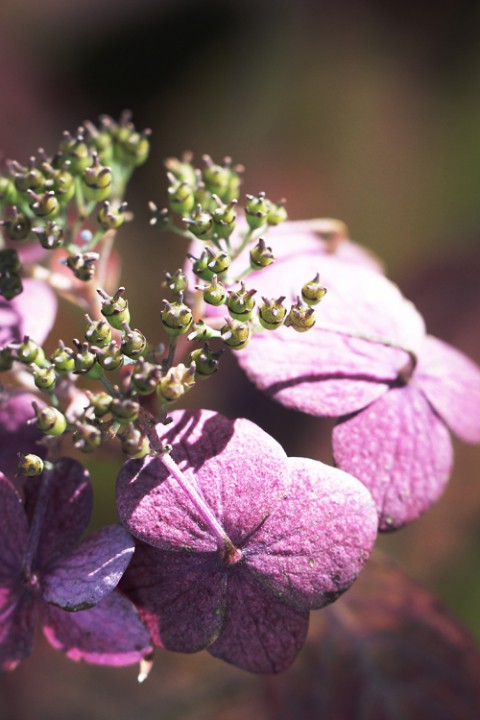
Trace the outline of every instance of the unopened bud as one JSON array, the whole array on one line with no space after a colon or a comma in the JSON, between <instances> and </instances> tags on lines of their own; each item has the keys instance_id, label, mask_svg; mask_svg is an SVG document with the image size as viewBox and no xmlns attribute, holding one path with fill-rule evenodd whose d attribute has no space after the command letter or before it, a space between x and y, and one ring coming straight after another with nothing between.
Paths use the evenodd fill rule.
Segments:
<instances>
[{"instance_id":1,"label":"unopened bud","mask_svg":"<svg viewBox=\"0 0 480 720\"><path fill-rule=\"evenodd\" d=\"M320 284L319 279L319 274L317 273L315 277L309 282L305 284L302 288L301 292L302 298L307 305L312 306L317 305L323 298L327 292L327 289Z\"/></svg>"}]
</instances>

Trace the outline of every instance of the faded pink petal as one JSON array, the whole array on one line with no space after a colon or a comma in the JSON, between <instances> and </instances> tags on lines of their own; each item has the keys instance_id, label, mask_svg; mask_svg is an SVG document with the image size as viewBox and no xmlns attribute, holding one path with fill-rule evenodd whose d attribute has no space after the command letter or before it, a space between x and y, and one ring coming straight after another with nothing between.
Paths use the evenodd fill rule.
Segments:
<instances>
[{"instance_id":1,"label":"faded pink petal","mask_svg":"<svg viewBox=\"0 0 480 720\"><path fill-rule=\"evenodd\" d=\"M394 388L364 410L340 422L335 428L333 434L333 446L335 461L340 468L351 473L363 482L373 495L379 515L379 527L383 530L396 529L415 519L430 507L441 494L450 475L453 459L452 443L447 428L432 409L419 387L420 383L413 380L407 386Z\"/></svg>"},{"instance_id":2,"label":"faded pink petal","mask_svg":"<svg viewBox=\"0 0 480 720\"><path fill-rule=\"evenodd\" d=\"M93 506L93 493L88 472L79 462L70 458L62 458L55 464L54 475L51 481L51 493L42 527L42 533L36 557L38 567L44 569L49 567L57 558L66 554L78 541L86 529L91 517ZM26 484L26 505L25 509L31 521L39 485L38 478L33 478Z\"/></svg>"},{"instance_id":3,"label":"faded pink petal","mask_svg":"<svg viewBox=\"0 0 480 720\"><path fill-rule=\"evenodd\" d=\"M97 604L103 597L115 588L123 574L134 552L134 540L121 525L112 525L101 529L81 542L69 555L61 557L49 570L42 582L43 595L45 600L66 610L73 611L83 610Z\"/></svg>"},{"instance_id":4,"label":"faded pink petal","mask_svg":"<svg viewBox=\"0 0 480 720\"><path fill-rule=\"evenodd\" d=\"M46 638L54 648L61 651L72 660L77 661L83 660L89 663L101 665L122 666L137 663L153 650L148 632L142 623L132 603L115 590L108 595L95 607L77 612L68 612L60 608L47 604L43 604L43 627Z\"/></svg>"},{"instance_id":5,"label":"faded pink petal","mask_svg":"<svg viewBox=\"0 0 480 720\"><path fill-rule=\"evenodd\" d=\"M134 557L121 583L121 588L134 603L150 631L155 644L170 650L191 653L204 649L217 637L222 627L227 577L215 553L200 553L163 551L139 542Z\"/></svg>"},{"instance_id":6,"label":"faded pink petal","mask_svg":"<svg viewBox=\"0 0 480 720\"><path fill-rule=\"evenodd\" d=\"M287 477L286 456L280 445L266 433L249 421L242 419L233 421L211 411L177 411L172 413L173 422L167 426L157 425L159 436L166 440L175 439L172 457L200 492L232 541L236 544L243 536L246 528L252 529L258 525L279 500ZM141 461L127 462L122 468L117 483L117 504L120 517L127 529L138 538L160 549L193 550L200 552L216 551L217 542L203 522L190 499L166 469L160 459L148 457Z\"/></svg>"},{"instance_id":7,"label":"faded pink petal","mask_svg":"<svg viewBox=\"0 0 480 720\"><path fill-rule=\"evenodd\" d=\"M264 583L281 599L300 610L319 608L333 601L351 585L360 572L373 547L377 533L377 513L370 493L353 477L342 471L312 460L301 458L289 458L290 484L284 501L252 537L248 549L248 566L259 573L260 582Z\"/></svg>"},{"instance_id":8,"label":"faded pink petal","mask_svg":"<svg viewBox=\"0 0 480 720\"><path fill-rule=\"evenodd\" d=\"M480 442L480 367L462 353L446 343L431 336L426 336L416 376L423 391L438 413L449 427L462 441L474 443Z\"/></svg>"},{"instance_id":9,"label":"faded pink petal","mask_svg":"<svg viewBox=\"0 0 480 720\"><path fill-rule=\"evenodd\" d=\"M308 628L309 612L297 610L277 599L242 567L236 565L228 579L227 604L222 632L216 641L207 648L211 654L248 671L259 673L277 673L288 667L294 660L304 643Z\"/></svg>"},{"instance_id":10,"label":"faded pink petal","mask_svg":"<svg viewBox=\"0 0 480 720\"><path fill-rule=\"evenodd\" d=\"M35 625L35 604L33 595L23 592L20 582L14 587L4 587L0 579L0 671L7 671L15 669L19 663L29 655L32 650Z\"/></svg>"},{"instance_id":11,"label":"faded pink petal","mask_svg":"<svg viewBox=\"0 0 480 720\"><path fill-rule=\"evenodd\" d=\"M38 343L42 344L48 335L54 324L57 308L57 302L55 294L45 283L31 279L26 279L23 282L24 291L10 302L17 313L19 318L19 334L22 339L25 334L27 334Z\"/></svg>"}]
</instances>

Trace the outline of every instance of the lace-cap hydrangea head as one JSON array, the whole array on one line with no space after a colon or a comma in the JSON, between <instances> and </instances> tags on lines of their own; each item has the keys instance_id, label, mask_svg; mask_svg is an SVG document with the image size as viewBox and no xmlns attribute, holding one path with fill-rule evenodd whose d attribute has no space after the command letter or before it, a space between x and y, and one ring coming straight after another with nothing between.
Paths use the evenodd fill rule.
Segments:
<instances>
[{"instance_id":1,"label":"lace-cap hydrangea head","mask_svg":"<svg viewBox=\"0 0 480 720\"><path fill-rule=\"evenodd\" d=\"M352 584L366 561L376 537L377 514L369 492L353 476L310 459L288 458L277 442L249 420L231 420L210 411L176 411L170 426L156 426L161 439L173 444L171 458L206 503L221 533L214 533L175 477L171 475L161 457L129 461L120 472L117 485L117 504L122 523L140 541L121 586L138 608L151 633L155 644L175 651L194 652L206 648L211 654L253 672L279 672L291 663L302 646L307 632L309 611L331 603Z\"/></svg>"},{"instance_id":2,"label":"lace-cap hydrangea head","mask_svg":"<svg viewBox=\"0 0 480 720\"><path fill-rule=\"evenodd\" d=\"M48 482L39 489L38 478L32 478L26 486L26 504L24 508L17 493L7 478L0 473L0 510L2 521L0 528L2 553L0 568L0 615L2 619L0 639L0 670L12 670L31 653L35 627L38 617L48 642L72 659L107 665L123 665L138 662L151 651L149 635L131 602L114 590L134 551L133 538L119 525L109 526L78 542L90 520L93 497L88 474L76 460L62 459L49 473ZM45 503L47 488L49 495L40 526L35 511L39 503Z\"/></svg>"},{"instance_id":3,"label":"lace-cap hydrangea head","mask_svg":"<svg viewBox=\"0 0 480 720\"><path fill-rule=\"evenodd\" d=\"M327 253L325 245L306 223L286 223L268 235L276 259L274 264L251 276L250 284L262 296L275 297L286 288L294 302L303 287L317 272L328 293L316 311L316 325L306 333L294 333L290 327L254 334L242 352L236 354L239 364L256 385L274 399L291 408L313 415L341 418L333 434L334 457L338 466L360 478L371 491L378 509L380 530L396 529L415 519L432 505L442 492L451 472L453 455L450 431L466 442L480 442L480 369L466 357L443 342L427 335L422 317L391 282L379 272L379 266L357 246L349 242L339 243L334 252Z\"/></svg>"}]
</instances>

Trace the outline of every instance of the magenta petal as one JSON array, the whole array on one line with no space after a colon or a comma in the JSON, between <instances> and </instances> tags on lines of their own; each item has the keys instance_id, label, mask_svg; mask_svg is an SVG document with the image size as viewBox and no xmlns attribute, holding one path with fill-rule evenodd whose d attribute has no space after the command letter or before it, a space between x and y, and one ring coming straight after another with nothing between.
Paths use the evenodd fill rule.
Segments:
<instances>
[{"instance_id":1,"label":"magenta petal","mask_svg":"<svg viewBox=\"0 0 480 720\"><path fill-rule=\"evenodd\" d=\"M11 301L7 301L2 296L0 299L0 349L3 348L11 342L17 342L21 340L21 331L20 326L21 318L19 313Z\"/></svg>"},{"instance_id":2,"label":"magenta petal","mask_svg":"<svg viewBox=\"0 0 480 720\"><path fill-rule=\"evenodd\" d=\"M89 663L100 665L121 666L137 663L152 651L150 636L140 619L132 603L115 590L94 607L83 611L72 613L51 605L43 604L43 628L46 638L53 647L61 651L72 660L77 661L83 660Z\"/></svg>"},{"instance_id":3,"label":"magenta petal","mask_svg":"<svg viewBox=\"0 0 480 720\"><path fill-rule=\"evenodd\" d=\"M304 643L308 628L308 612L299 611L283 603L239 565L229 574L226 612L222 631L218 638L208 649L211 654L248 671L259 673L275 673L286 669L294 660Z\"/></svg>"},{"instance_id":4,"label":"magenta petal","mask_svg":"<svg viewBox=\"0 0 480 720\"><path fill-rule=\"evenodd\" d=\"M27 334L38 343L42 344L53 326L55 319L57 307L57 303L55 294L45 283L31 279L23 280L24 291L10 302L20 317L19 328L19 332L21 337Z\"/></svg>"},{"instance_id":5,"label":"magenta petal","mask_svg":"<svg viewBox=\"0 0 480 720\"><path fill-rule=\"evenodd\" d=\"M32 649L35 624L35 605L33 595L25 591L19 583L16 587L0 587L0 671L13 670L25 658L31 653Z\"/></svg>"},{"instance_id":6,"label":"magenta petal","mask_svg":"<svg viewBox=\"0 0 480 720\"><path fill-rule=\"evenodd\" d=\"M248 545L248 565L259 573L260 582L268 585L279 598L301 610L319 608L334 600L350 586L359 574L373 547L377 533L377 513L370 493L357 479L340 470L310 459L290 458L291 483L285 501L252 537Z\"/></svg>"},{"instance_id":7,"label":"magenta petal","mask_svg":"<svg viewBox=\"0 0 480 720\"><path fill-rule=\"evenodd\" d=\"M226 579L225 569L221 567L216 555L208 553L186 553L163 551L139 542L132 562L121 582L121 588L135 604L151 633L155 644L170 650L192 653L204 649L217 637L222 625L225 601Z\"/></svg>"},{"instance_id":8,"label":"magenta petal","mask_svg":"<svg viewBox=\"0 0 480 720\"><path fill-rule=\"evenodd\" d=\"M88 472L78 461L68 458L62 458L55 464L54 475L51 481L51 493L47 507L38 550L36 557L38 567L42 568L47 567L58 557L67 553L78 541L87 527L91 517L93 506L93 493ZM26 505L27 515L31 518L34 508L39 485L38 478L33 478L26 484Z\"/></svg>"},{"instance_id":9,"label":"magenta petal","mask_svg":"<svg viewBox=\"0 0 480 720\"><path fill-rule=\"evenodd\" d=\"M20 497L8 479L0 472L0 546L1 550L0 559L0 584L9 583L19 576L28 533L27 521Z\"/></svg>"},{"instance_id":10,"label":"magenta petal","mask_svg":"<svg viewBox=\"0 0 480 720\"><path fill-rule=\"evenodd\" d=\"M44 600L70 611L82 610L97 604L103 597L115 588L123 574L133 554L135 546L132 536L120 524L103 528L84 540L67 556L60 557L55 567L49 569L42 583Z\"/></svg>"},{"instance_id":11,"label":"magenta petal","mask_svg":"<svg viewBox=\"0 0 480 720\"><path fill-rule=\"evenodd\" d=\"M232 421L212 411L179 411L172 413L173 421L170 426L156 426L162 438L173 443L172 457L203 496L207 504L234 543L244 537L246 530L253 530L280 500L287 477L286 455L278 443L253 423L243 419ZM190 499L158 458L147 458L140 462L127 462L120 473L117 484L117 502L120 518L129 531L140 539L161 549L196 550L200 552L211 552L217 550L217 540L206 527Z\"/></svg>"},{"instance_id":12,"label":"magenta petal","mask_svg":"<svg viewBox=\"0 0 480 720\"><path fill-rule=\"evenodd\" d=\"M463 354L443 341L427 335L416 376L421 387L429 400L451 430L463 441L475 443L480 441L480 367Z\"/></svg>"},{"instance_id":13,"label":"magenta petal","mask_svg":"<svg viewBox=\"0 0 480 720\"><path fill-rule=\"evenodd\" d=\"M396 529L415 519L430 507L442 492L451 472L453 457L452 444L448 430L432 409L417 384L413 380L409 385L392 389L384 396L364 410L338 424L333 431L333 446L335 460L338 466L359 478L372 493L379 515L379 528L383 530Z\"/></svg>"}]
</instances>

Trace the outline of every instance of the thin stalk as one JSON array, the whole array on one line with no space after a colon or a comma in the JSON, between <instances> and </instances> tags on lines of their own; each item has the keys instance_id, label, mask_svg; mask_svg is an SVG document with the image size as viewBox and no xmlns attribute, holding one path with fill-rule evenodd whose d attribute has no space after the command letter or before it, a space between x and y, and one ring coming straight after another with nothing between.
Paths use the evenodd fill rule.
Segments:
<instances>
[{"instance_id":1,"label":"thin stalk","mask_svg":"<svg viewBox=\"0 0 480 720\"><path fill-rule=\"evenodd\" d=\"M40 480L40 486L36 501L34 513L27 540L27 542L23 558L22 573L25 578L29 578L32 573L32 566L38 549L41 532L51 492L52 482L54 472L52 467L44 470Z\"/></svg>"}]
</instances>

